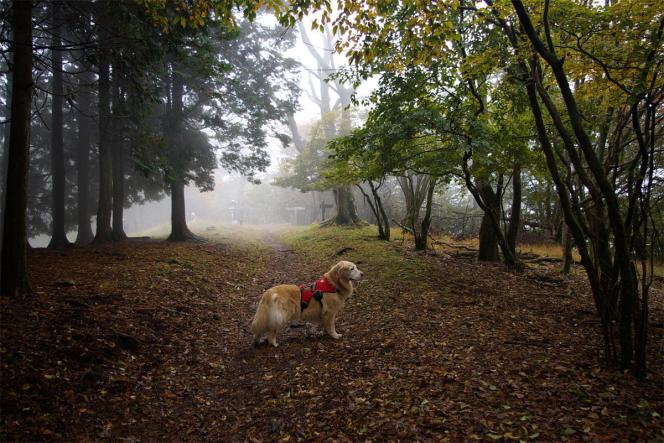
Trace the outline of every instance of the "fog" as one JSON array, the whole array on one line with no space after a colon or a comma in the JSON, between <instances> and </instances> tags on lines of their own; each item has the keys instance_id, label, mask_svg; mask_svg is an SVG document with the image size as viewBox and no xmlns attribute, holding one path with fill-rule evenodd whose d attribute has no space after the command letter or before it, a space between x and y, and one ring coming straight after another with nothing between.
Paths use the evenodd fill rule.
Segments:
<instances>
[{"instance_id":1,"label":"fog","mask_svg":"<svg viewBox=\"0 0 664 443\"><path fill-rule=\"evenodd\" d=\"M334 200L331 192L301 192L296 189L272 185L274 178L280 174L279 168L283 161L293 158L298 154L292 145L286 146L273 136L268 141L267 148L270 164L265 172L260 172L256 176L260 184L253 183L240 174L228 171L219 165L212 174L215 184L212 190L203 191L191 183L185 187L186 221L193 231L208 229L215 224L226 223L259 225L268 224L307 224L322 220L321 205L333 206ZM321 119L320 93L317 62L299 33L296 33L296 43L283 55L297 61L298 83L302 91L298 97L297 110L294 115L298 130L306 138L308 130ZM125 232L130 236L152 236L163 237L168 235L171 213L170 195L162 194L160 199L132 205L124 210L123 220ZM308 35L309 46L320 52L329 53L328 45L319 31L310 31ZM33 247L46 247L51 236L45 232L34 235L34 226L29 241ZM51 177L45 176L45 187L40 195L28 197L31 201L49 197ZM8 104L7 97L8 80L5 75L2 79L2 104ZM262 17L257 21L263 25L274 26L276 21L270 17ZM373 86L373 82L369 82L357 91L366 97ZM204 129L213 146L219 141L214 131ZM336 69L343 69L346 63L337 55L333 55ZM67 237L72 243L76 237L76 230L68 230ZM305 18L303 29L310 29L311 18ZM6 162L2 162L2 183L5 182ZM91 224L94 233L96 226L93 206ZM48 143L45 137L37 141L33 135L32 143ZM43 217L45 226L50 223L50 215L46 213ZM75 193L75 184L68 184L68 193ZM76 214L66 213L69 225ZM334 102L338 99L332 92ZM1 150L4 152L4 138ZM2 155L3 160L7 159L7 155ZM325 72L324 77L333 72Z\"/></svg>"},{"instance_id":2,"label":"fog","mask_svg":"<svg viewBox=\"0 0 664 443\"><path fill-rule=\"evenodd\" d=\"M63 80L67 99L63 105L64 193L65 221L60 223L68 241L80 243L76 218L82 204L80 195L80 144L84 128L88 127L89 192L87 222L98 236L97 221L100 180L100 138L109 143L124 156L124 209L121 213L120 234L135 237L167 238L172 228L171 174L181 166L184 177L184 222L195 235L210 231L220 224L252 225L253 229L276 224L305 225L319 222L336 215L333 185L321 186L314 170L328 155L324 143L361 125L367 112L362 104L378 83L374 77L353 89L332 75L347 68L346 61L333 50L335 41L329 32L310 31L312 18L308 17L292 31L267 31L276 25L274 18L263 16L253 25L244 24L238 41L212 40L229 71L217 79L192 71L179 95L190 123L161 127L178 115L172 109L176 93L175 84L179 67L172 60L159 74L131 73L142 81L154 81L154 98L146 103L136 102L139 112L128 109L124 114L113 107L109 136L101 138L97 105L102 97L86 81L97 87L101 77L77 51L64 51ZM34 247L45 247L52 241L54 229L54 141L52 128L57 94L52 94L56 75L51 63L56 52L45 47L36 51L35 70L46 73L37 76L32 125L28 195L28 242ZM433 226L464 235L478 230L478 207L463 187L453 183L439 187L433 202ZM398 180L391 176L380 190L389 224L403 219L406 203ZM377 222L365 196L356 185L348 187L359 221ZM120 75L118 84L112 83L112 106L128 106L136 91ZM299 156L305 157L305 182L293 186L273 184L277 179L289 179L293 168L287 165ZM8 78L5 74L1 79L0 113L9 116ZM47 27L36 32L48 44L55 34ZM253 53L264 57L245 68L246 54ZM5 137L2 138L3 184L4 189L6 164ZM114 83L120 68L110 64L111 79ZM185 63L192 64L200 57L194 53ZM45 7L39 12L49 18L52 11ZM179 152L172 154L171 142L178 145ZM232 96L227 102L220 101L222 94ZM251 156L262 150L267 158ZM83 110L88 93L89 109ZM457 215L446 213L451 206Z\"/></svg>"}]
</instances>

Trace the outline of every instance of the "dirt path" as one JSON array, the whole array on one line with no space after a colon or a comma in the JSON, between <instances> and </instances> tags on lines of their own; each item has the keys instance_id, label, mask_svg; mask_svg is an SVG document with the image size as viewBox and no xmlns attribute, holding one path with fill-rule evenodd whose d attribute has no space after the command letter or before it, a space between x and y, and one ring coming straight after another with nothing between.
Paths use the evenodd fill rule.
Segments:
<instances>
[{"instance_id":1,"label":"dirt path","mask_svg":"<svg viewBox=\"0 0 664 443\"><path fill-rule=\"evenodd\" d=\"M274 231L259 240L233 232L219 236L219 244L183 245L155 242L72 249L62 252L33 250L30 262L37 296L22 300L2 300L2 440L223 441L306 441L522 439L565 440L648 440L661 436L661 422L653 413L662 407L662 375L641 382L601 366L596 332L591 302L580 283L574 281L551 287L494 266L456 259L421 255L359 235L343 258L355 261L367 276L337 322L342 339L334 341L312 326L294 327L280 335L280 347L251 347L250 323L259 295L274 283L312 281L339 259L334 251L348 244L348 232L331 230L294 248L280 244Z\"/></svg>"}]
</instances>

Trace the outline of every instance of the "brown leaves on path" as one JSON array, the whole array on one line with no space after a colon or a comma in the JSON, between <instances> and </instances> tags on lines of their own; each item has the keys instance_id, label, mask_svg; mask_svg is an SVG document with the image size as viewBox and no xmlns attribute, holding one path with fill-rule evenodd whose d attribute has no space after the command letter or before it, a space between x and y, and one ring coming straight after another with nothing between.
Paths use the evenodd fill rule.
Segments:
<instances>
[{"instance_id":1,"label":"brown leaves on path","mask_svg":"<svg viewBox=\"0 0 664 443\"><path fill-rule=\"evenodd\" d=\"M286 247L271 235L265 246L250 240L198 245L130 241L119 245L71 249L64 252L34 250L30 261L36 296L24 300L2 299L2 440L139 440L284 441L307 440L568 440L662 440L663 362L656 348L663 346L662 329L652 329L649 378L641 381L602 365L600 337L592 305L581 275L559 284L542 285L535 274L511 275L498 266L474 263L468 260L416 254L394 244L373 241L367 231L332 228L292 233L285 237ZM334 251L347 247L344 258L357 262L367 276L337 323L342 340L331 340L310 325L297 325L282 334L279 348L251 347L248 326L260 293L274 283L298 283L316 278L338 259ZM653 321L662 322L662 287L653 290Z\"/></svg>"}]
</instances>

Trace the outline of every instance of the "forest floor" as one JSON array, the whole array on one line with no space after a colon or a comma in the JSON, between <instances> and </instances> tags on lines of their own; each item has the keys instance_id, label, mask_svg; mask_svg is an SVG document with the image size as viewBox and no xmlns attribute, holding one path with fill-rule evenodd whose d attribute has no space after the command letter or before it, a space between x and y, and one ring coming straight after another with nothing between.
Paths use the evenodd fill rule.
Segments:
<instances>
[{"instance_id":1,"label":"forest floor","mask_svg":"<svg viewBox=\"0 0 664 443\"><path fill-rule=\"evenodd\" d=\"M643 381L603 364L598 320L580 268L568 279L560 279L555 265L542 265L515 275L496 264L477 264L472 257L414 253L408 244L376 241L371 228L355 229L327 228L261 232L227 227L209 232L209 244L180 244L144 240L55 251L39 249L31 251L29 260L34 296L20 300L1 298L1 441L67 440L158 441L391 441L402 440L463 441L473 440L574 441L662 441L664 437L664 282L658 278L652 291L649 373ZM272 284L310 282L341 258L354 261L366 275L336 324L343 339L332 340L310 325L296 325L280 335L280 347L251 346L250 322L260 294Z\"/></svg>"}]
</instances>

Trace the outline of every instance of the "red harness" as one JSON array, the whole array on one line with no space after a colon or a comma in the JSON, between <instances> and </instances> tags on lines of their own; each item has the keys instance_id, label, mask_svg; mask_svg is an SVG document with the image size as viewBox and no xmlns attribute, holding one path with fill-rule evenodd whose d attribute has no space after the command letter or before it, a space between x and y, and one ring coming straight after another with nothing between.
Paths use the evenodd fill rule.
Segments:
<instances>
[{"instance_id":1,"label":"red harness","mask_svg":"<svg viewBox=\"0 0 664 443\"><path fill-rule=\"evenodd\" d=\"M313 298L322 303L322 298L324 293L334 293L338 292L337 288L329 282L330 281L324 276L309 285L301 284L299 286L301 293L301 308L302 310L306 309L312 298Z\"/></svg>"}]
</instances>

